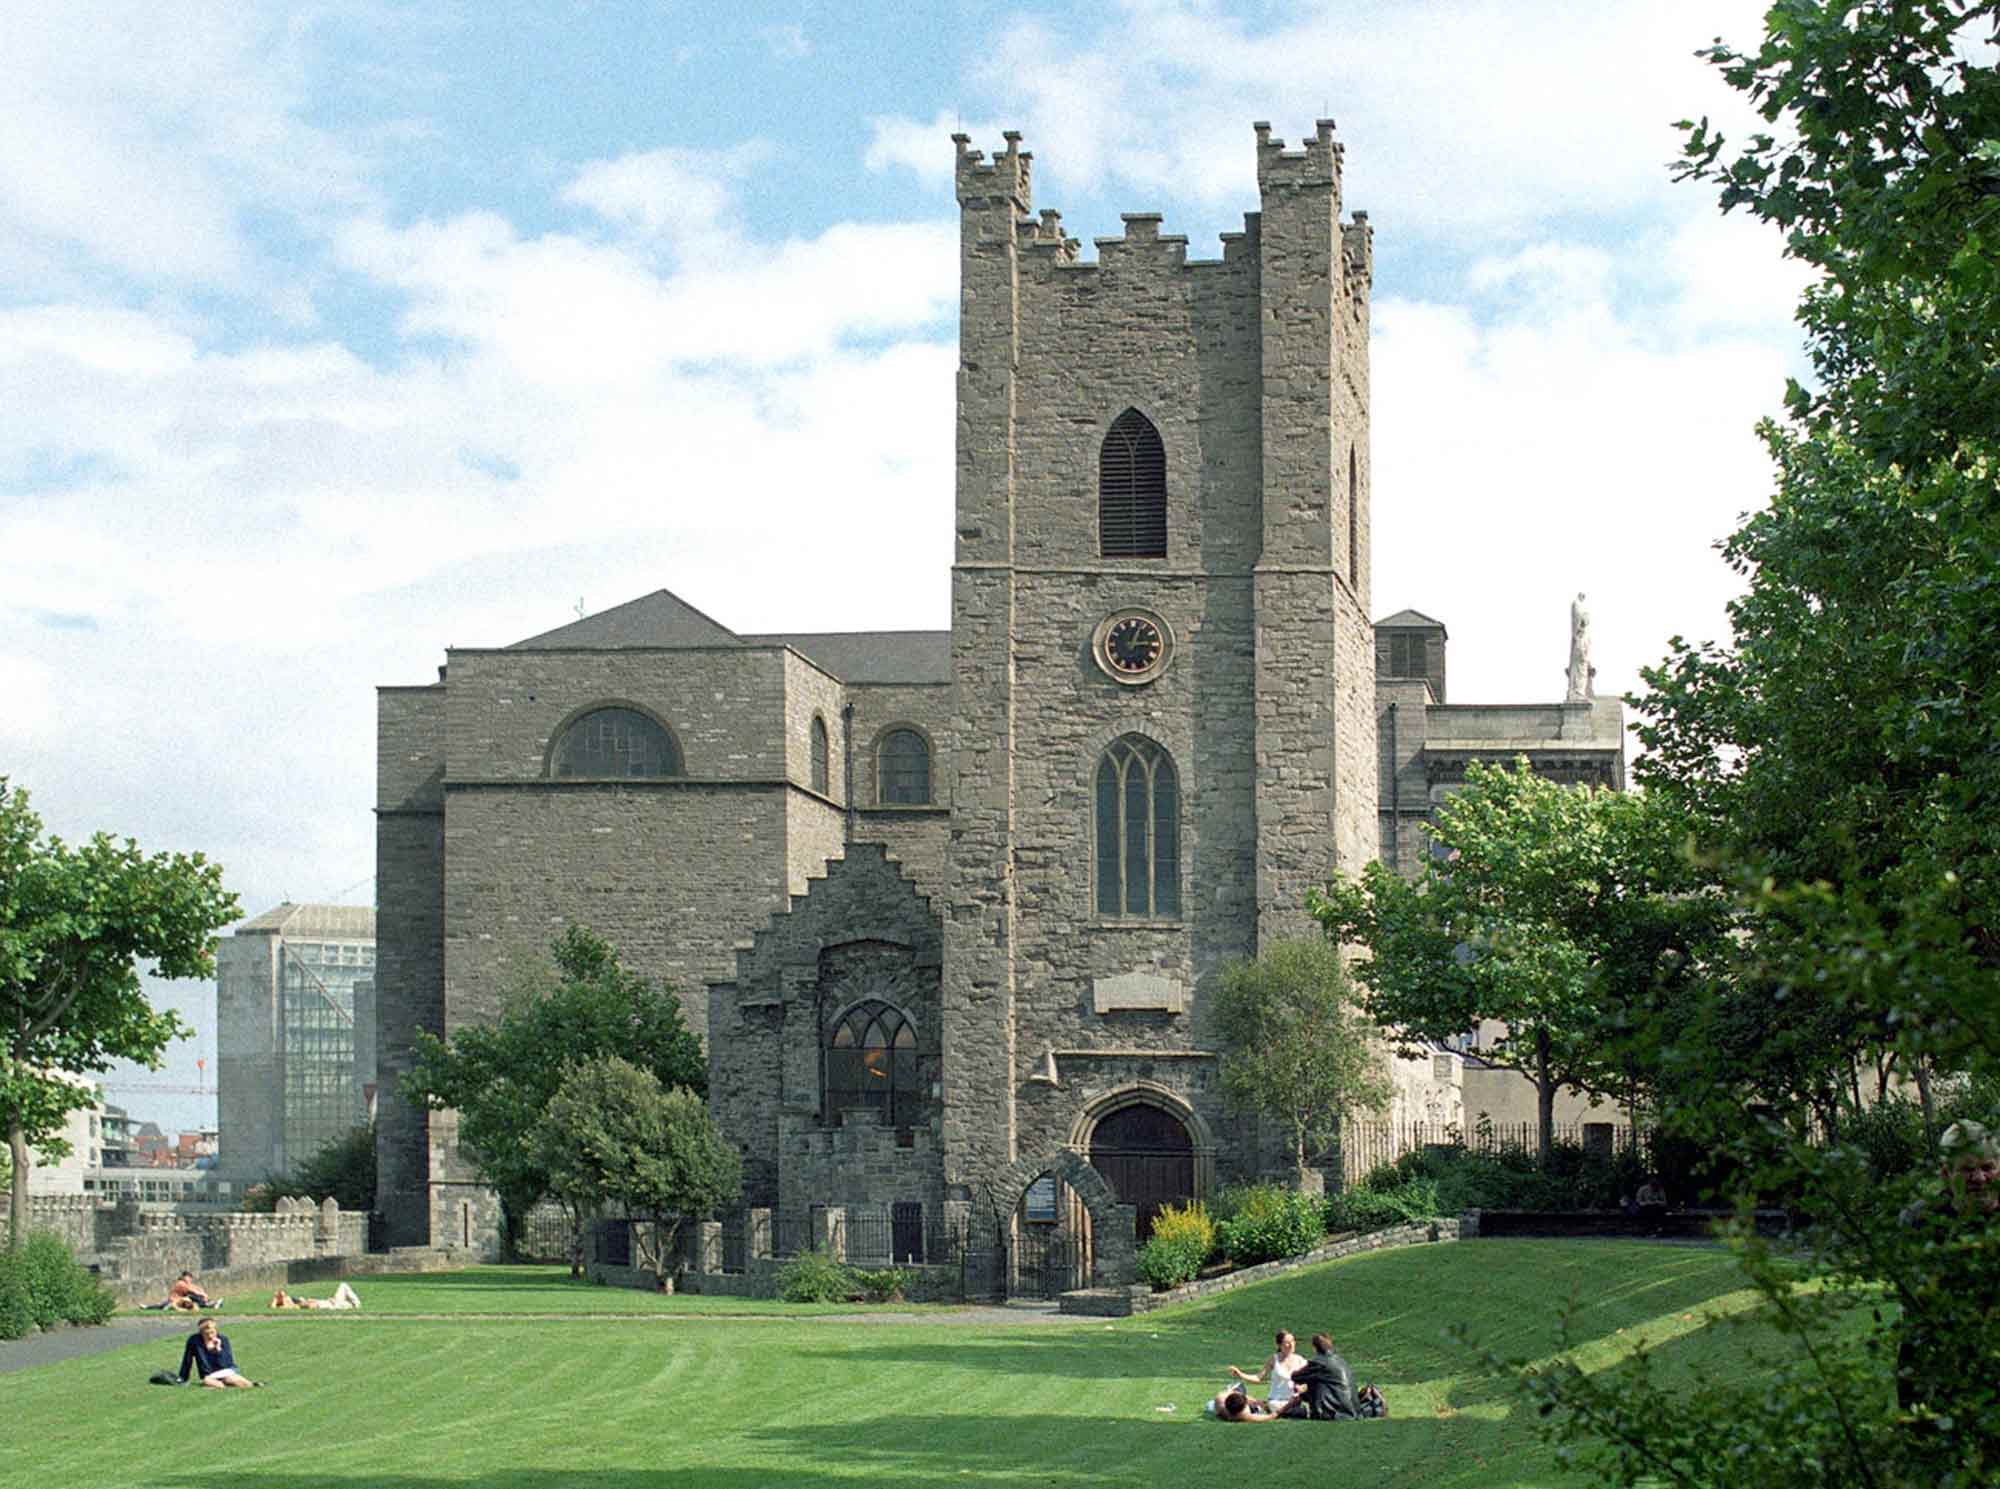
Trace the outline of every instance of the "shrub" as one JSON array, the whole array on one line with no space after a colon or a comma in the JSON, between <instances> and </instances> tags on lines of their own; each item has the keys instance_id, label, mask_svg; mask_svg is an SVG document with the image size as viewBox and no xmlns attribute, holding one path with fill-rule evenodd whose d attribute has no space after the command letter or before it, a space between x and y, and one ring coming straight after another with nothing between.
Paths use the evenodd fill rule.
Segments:
<instances>
[{"instance_id":1,"label":"shrub","mask_svg":"<svg viewBox=\"0 0 2000 1489\"><path fill-rule=\"evenodd\" d=\"M115 1310L115 1301L90 1272L74 1260L62 1239L50 1232L36 1232L29 1235L17 1252L0 1252L0 1338L19 1338L37 1328L50 1329L59 1324L90 1325L105 1323Z\"/></svg>"},{"instance_id":2,"label":"shrub","mask_svg":"<svg viewBox=\"0 0 2000 1489\"><path fill-rule=\"evenodd\" d=\"M860 1287L853 1271L824 1251L814 1248L799 1253L780 1270L778 1277L778 1294L782 1301L816 1303L843 1301Z\"/></svg>"},{"instance_id":3,"label":"shrub","mask_svg":"<svg viewBox=\"0 0 2000 1489\"><path fill-rule=\"evenodd\" d=\"M1217 1227L1199 1200L1180 1206L1165 1206L1156 1217L1151 1235L1140 1251L1137 1265L1140 1278L1157 1289L1171 1288L1192 1280L1216 1248Z\"/></svg>"},{"instance_id":4,"label":"shrub","mask_svg":"<svg viewBox=\"0 0 2000 1489\"><path fill-rule=\"evenodd\" d=\"M900 1302L916 1276L910 1269L893 1266L873 1271L857 1270L852 1273L853 1282L870 1302Z\"/></svg>"},{"instance_id":5,"label":"shrub","mask_svg":"<svg viewBox=\"0 0 2000 1489\"><path fill-rule=\"evenodd\" d=\"M1440 1204L1437 1180L1413 1175L1392 1185L1373 1187L1365 1183L1345 1189L1329 1198L1326 1207L1326 1224L1331 1230L1364 1232L1436 1217L1445 1212Z\"/></svg>"},{"instance_id":6,"label":"shrub","mask_svg":"<svg viewBox=\"0 0 2000 1489\"><path fill-rule=\"evenodd\" d=\"M1319 1244L1324 1234L1324 1209L1320 1199L1269 1183L1229 1188L1218 1197L1218 1208L1224 1213L1215 1226L1220 1248L1240 1267L1302 1254Z\"/></svg>"}]
</instances>

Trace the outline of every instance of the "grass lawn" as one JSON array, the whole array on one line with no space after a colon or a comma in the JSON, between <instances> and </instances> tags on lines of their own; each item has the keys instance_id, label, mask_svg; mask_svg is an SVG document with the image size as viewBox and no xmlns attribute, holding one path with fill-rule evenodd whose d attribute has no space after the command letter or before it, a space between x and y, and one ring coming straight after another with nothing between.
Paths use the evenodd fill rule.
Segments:
<instances>
[{"instance_id":1,"label":"grass lawn","mask_svg":"<svg viewBox=\"0 0 2000 1489\"><path fill-rule=\"evenodd\" d=\"M567 1283L547 1284L545 1269L482 1269L464 1276L374 1280L369 1312L224 1321L245 1372L273 1383L263 1392L150 1388L147 1373L178 1361L178 1346L146 1345L0 1377L0 1482L44 1489L174 1486L178 1489L526 1489L565 1484L591 1489L777 1489L816 1484L1232 1485L1253 1482L1492 1489L1562 1483L1507 1383L1481 1375L1443 1329L1462 1320L1502 1354L1542 1354L1554 1344L1556 1308L1573 1293L1583 1301L1572 1326L1591 1361L1609 1361L1646 1336L1665 1372L1732 1368L1744 1341L1718 1319L1748 1306L1728 1257L1717 1251L1626 1243L1488 1241L1382 1252L1309 1269L1214 1300L1115 1323L988 1325L701 1316L545 1318L533 1312L581 1313ZM1277 1325L1330 1332L1361 1378L1383 1386L1393 1415L1385 1422L1233 1428L1201 1416L1229 1361L1254 1369ZM400 1296L409 1313L457 1313L441 1320L373 1312L376 1296ZM691 1302L610 1295L605 1307ZM481 1301L448 1310L425 1300L456 1295Z\"/></svg>"},{"instance_id":2,"label":"grass lawn","mask_svg":"<svg viewBox=\"0 0 2000 1489\"><path fill-rule=\"evenodd\" d=\"M765 1299L658 1294L573 1280L563 1265L483 1266L461 1272L362 1277L350 1281L363 1303L363 1316L460 1316L765 1315L804 1316L877 1312L935 1312L935 1305L787 1304ZM225 1317L238 1313L255 1314L268 1303L268 1294L232 1298ZM326 1283L299 1288L306 1297L330 1297L334 1284ZM308 1313L272 1315L316 1319L335 1315Z\"/></svg>"}]
</instances>

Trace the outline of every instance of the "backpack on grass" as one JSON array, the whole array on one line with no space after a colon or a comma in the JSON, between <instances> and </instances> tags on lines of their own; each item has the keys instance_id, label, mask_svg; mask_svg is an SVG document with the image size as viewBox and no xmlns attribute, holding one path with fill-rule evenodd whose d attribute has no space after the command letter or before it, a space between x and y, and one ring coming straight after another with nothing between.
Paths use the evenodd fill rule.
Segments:
<instances>
[{"instance_id":1,"label":"backpack on grass","mask_svg":"<svg viewBox=\"0 0 2000 1489\"><path fill-rule=\"evenodd\" d=\"M149 1380L150 1384L161 1385L178 1386L182 1384L180 1377L174 1372L167 1370L161 1370L153 1373Z\"/></svg>"},{"instance_id":2,"label":"backpack on grass","mask_svg":"<svg viewBox=\"0 0 2000 1489\"><path fill-rule=\"evenodd\" d=\"M1379 1388L1372 1383L1362 1386L1357 1394L1357 1404L1360 1417L1364 1419L1388 1417L1388 1410L1385 1398Z\"/></svg>"}]
</instances>

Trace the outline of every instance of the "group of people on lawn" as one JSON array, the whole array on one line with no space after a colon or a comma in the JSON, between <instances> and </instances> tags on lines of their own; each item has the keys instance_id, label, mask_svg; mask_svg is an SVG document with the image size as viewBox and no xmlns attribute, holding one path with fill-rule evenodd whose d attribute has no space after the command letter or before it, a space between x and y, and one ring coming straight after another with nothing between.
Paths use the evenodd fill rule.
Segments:
<instances>
[{"instance_id":1,"label":"group of people on lawn","mask_svg":"<svg viewBox=\"0 0 2000 1489\"><path fill-rule=\"evenodd\" d=\"M204 1318L186 1342L177 1378L185 1384L192 1373L204 1388L253 1388L263 1384L243 1376L237 1368L230 1342L213 1318ZM341 1281L330 1299L316 1299L290 1295L282 1287L273 1294L268 1307L275 1310L310 1309L358 1310L360 1299L349 1284ZM183 1272L172 1286L167 1303L147 1306L180 1309L221 1308L223 1299L206 1297L190 1272Z\"/></svg>"},{"instance_id":2,"label":"group of people on lawn","mask_svg":"<svg viewBox=\"0 0 2000 1489\"><path fill-rule=\"evenodd\" d=\"M1311 1337L1312 1357L1299 1355L1294 1334L1281 1328L1275 1335L1275 1351L1254 1375L1232 1364L1227 1368L1237 1383L1218 1393L1208 1409L1221 1421L1260 1423L1284 1420L1350 1421L1365 1416L1349 1365L1333 1351L1331 1338L1322 1332ZM1269 1382L1268 1398L1261 1401L1251 1396L1245 1387Z\"/></svg>"}]
</instances>

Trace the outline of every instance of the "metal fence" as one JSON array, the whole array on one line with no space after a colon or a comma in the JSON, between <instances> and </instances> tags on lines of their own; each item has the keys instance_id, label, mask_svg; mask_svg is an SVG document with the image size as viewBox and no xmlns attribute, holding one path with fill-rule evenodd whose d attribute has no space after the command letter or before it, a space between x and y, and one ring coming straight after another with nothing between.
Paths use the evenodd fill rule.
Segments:
<instances>
[{"instance_id":1,"label":"metal fence","mask_svg":"<svg viewBox=\"0 0 2000 1489\"><path fill-rule=\"evenodd\" d=\"M523 1218L516 1244L517 1258L523 1261L548 1262L569 1262L574 1242L574 1231L570 1215L559 1204L543 1203L536 1206Z\"/></svg>"},{"instance_id":2,"label":"metal fence","mask_svg":"<svg viewBox=\"0 0 2000 1489\"><path fill-rule=\"evenodd\" d=\"M1344 1128L1337 1148L1343 1181L1354 1183L1381 1165L1391 1163L1406 1153L1432 1148L1454 1148L1482 1154L1511 1154L1532 1159L1539 1151L1539 1126L1535 1123L1479 1123L1469 1131L1453 1123L1348 1123ZM1551 1137L1555 1147L1606 1160L1642 1150L1644 1133L1628 1124L1600 1123L1554 1124Z\"/></svg>"}]
</instances>

